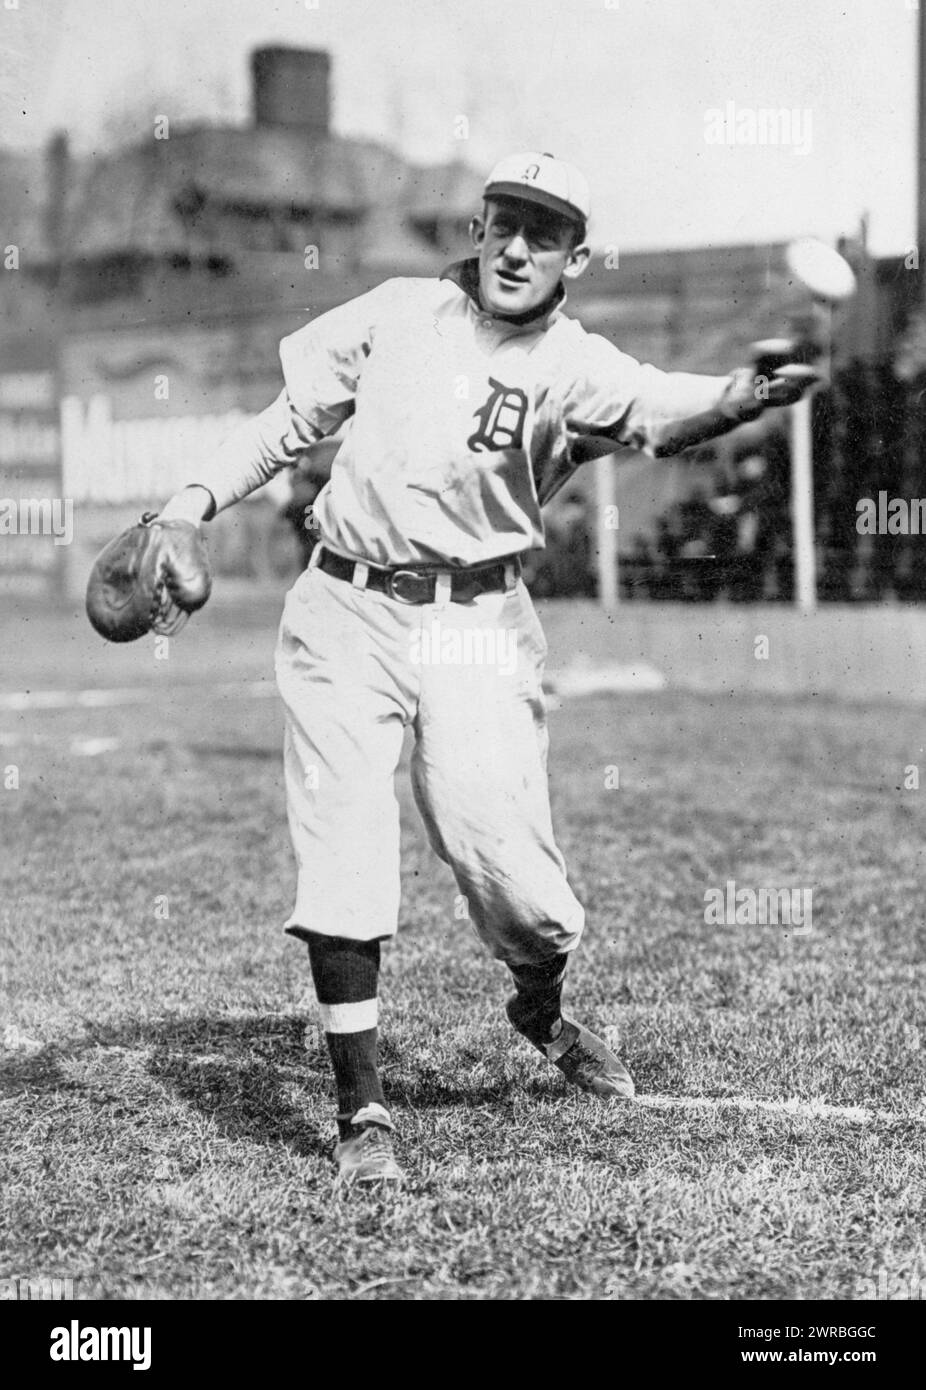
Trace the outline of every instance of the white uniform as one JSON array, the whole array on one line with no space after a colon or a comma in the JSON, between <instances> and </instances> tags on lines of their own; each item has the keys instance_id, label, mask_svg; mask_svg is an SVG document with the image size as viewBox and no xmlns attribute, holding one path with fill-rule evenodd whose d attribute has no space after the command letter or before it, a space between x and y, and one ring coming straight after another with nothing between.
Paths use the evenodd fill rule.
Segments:
<instances>
[{"instance_id":1,"label":"white uniform","mask_svg":"<svg viewBox=\"0 0 926 1390\"><path fill-rule=\"evenodd\" d=\"M586 434L654 451L676 422L716 409L731 379L660 371L633 359L563 315L560 302L547 316L524 323L489 316L477 305L478 263L468 260L438 279L396 279L326 314L282 341L281 353L286 389L272 406L232 437L192 481L211 490L219 511L265 482L307 446L349 421L331 476L315 507L322 545L359 562L352 583L310 567L288 595L277 649L277 679L287 709L286 772L288 816L299 869L296 907L286 927L366 940L395 933L399 908L399 826L393 782L406 725L414 729L413 787L434 848L452 868L475 928L496 956L513 965L533 963L576 946L584 911L569 888L551 824L546 777L546 733L541 685L546 646L531 600L513 565L507 569L508 592L487 592L463 604L449 601L449 570L517 555L543 543L542 505L572 472L571 441ZM370 566L436 566L441 576L434 603L409 605L363 586Z\"/></svg>"}]
</instances>

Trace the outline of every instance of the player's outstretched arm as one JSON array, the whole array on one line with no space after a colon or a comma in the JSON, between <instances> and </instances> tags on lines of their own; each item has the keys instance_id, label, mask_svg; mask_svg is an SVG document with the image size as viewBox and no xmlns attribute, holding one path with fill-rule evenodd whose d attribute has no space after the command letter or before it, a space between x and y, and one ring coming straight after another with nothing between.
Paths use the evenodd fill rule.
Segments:
<instances>
[{"instance_id":1,"label":"player's outstretched arm","mask_svg":"<svg viewBox=\"0 0 926 1390\"><path fill-rule=\"evenodd\" d=\"M280 355L286 387L268 407L233 430L211 457L191 462L188 485L169 500L160 516L187 520L196 525L237 502L265 484L283 468L296 465L311 445L334 433L353 412L355 394L364 363L369 354L376 322L394 293L395 280L387 283L316 318L281 342Z\"/></svg>"},{"instance_id":2,"label":"player's outstretched arm","mask_svg":"<svg viewBox=\"0 0 926 1390\"><path fill-rule=\"evenodd\" d=\"M658 458L673 455L688 447L726 433L745 422L756 419L766 408L793 404L816 379L812 371L794 363L780 363L769 376L758 376L755 366L741 367L724 376L662 371L620 352L614 345L598 335L585 335L573 360L573 376L565 396L566 423L570 436L629 445Z\"/></svg>"},{"instance_id":3,"label":"player's outstretched arm","mask_svg":"<svg viewBox=\"0 0 926 1390\"><path fill-rule=\"evenodd\" d=\"M737 368L730 375L716 405L702 412L666 423L656 432L652 442L652 451L655 457L671 456L684 449L727 433L739 425L757 419L767 408L794 404L817 379L812 371L796 364L787 364L769 378L757 375L754 367Z\"/></svg>"},{"instance_id":4,"label":"player's outstretched arm","mask_svg":"<svg viewBox=\"0 0 926 1390\"><path fill-rule=\"evenodd\" d=\"M355 392L382 304L389 301L394 281L319 317L283 341L280 349L286 387L269 407L234 430L210 459L191 461L189 483L167 501L160 514L147 514L103 550L94 564L87 590L87 614L97 631L113 641L132 641L147 631L170 632L208 600L212 581L200 524L259 488L284 467L296 464L310 445L336 430L353 411Z\"/></svg>"},{"instance_id":5,"label":"player's outstretched arm","mask_svg":"<svg viewBox=\"0 0 926 1390\"><path fill-rule=\"evenodd\" d=\"M162 518L181 519L197 525L256 491L284 468L296 464L305 451L320 435L310 429L293 409L285 389L265 410L241 423L225 438L212 455L199 460L191 460L188 485L172 496L160 513Z\"/></svg>"},{"instance_id":6,"label":"player's outstretched arm","mask_svg":"<svg viewBox=\"0 0 926 1390\"><path fill-rule=\"evenodd\" d=\"M87 585L86 606L91 625L103 636L114 642L133 641L150 631L162 634L175 633L190 614L205 605L212 590L211 569L200 525L225 507L257 488L294 457L301 436L284 391L271 407L233 432L211 460L191 464L191 482L168 500L159 514L148 513L106 546L96 559Z\"/></svg>"}]
</instances>

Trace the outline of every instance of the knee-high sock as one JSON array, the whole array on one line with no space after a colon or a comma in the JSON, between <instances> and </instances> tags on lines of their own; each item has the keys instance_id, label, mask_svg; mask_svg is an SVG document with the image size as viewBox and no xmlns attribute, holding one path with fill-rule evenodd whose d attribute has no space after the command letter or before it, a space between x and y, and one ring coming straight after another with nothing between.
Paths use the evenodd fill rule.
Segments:
<instances>
[{"instance_id":1,"label":"knee-high sock","mask_svg":"<svg viewBox=\"0 0 926 1390\"><path fill-rule=\"evenodd\" d=\"M543 1045L551 1042L558 1036L562 1026L561 1011L561 997L568 955L564 952L539 965L510 967L517 992L508 1005L508 1016L514 1027L536 1045Z\"/></svg>"},{"instance_id":2,"label":"knee-high sock","mask_svg":"<svg viewBox=\"0 0 926 1390\"><path fill-rule=\"evenodd\" d=\"M350 1133L349 1120L356 1112L371 1102L385 1103L378 1068L378 1006L377 993L380 962L380 941L362 942L307 932L311 970L337 1087L339 1132L342 1139Z\"/></svg>"}]
</instances>

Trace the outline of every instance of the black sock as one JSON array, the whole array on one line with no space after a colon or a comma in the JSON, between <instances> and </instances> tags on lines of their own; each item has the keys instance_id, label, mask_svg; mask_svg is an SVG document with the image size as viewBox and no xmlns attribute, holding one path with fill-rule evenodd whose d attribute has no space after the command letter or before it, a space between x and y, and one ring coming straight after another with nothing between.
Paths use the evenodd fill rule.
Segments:
<instances>
[{"instance_id":1,"label":"black sock","mask_svg":"<svg viewBox=\"0 0 926 1390\"><path fill-rule=\"evenodd\" d=\"M568 955L562 953L539 965L511 967L517 993L507 1007L508 1016L514 1027L536 1045L542 1046L554 1040L561 1030L561 1001L563 982Z\"/></svg>"},{"instance_id":2,"label":"black sock","mask_svg":"<svg viewBox=\"0 0 926 1390\"><path fill-rule=\"evenodd\" d=\"M350 1119L371 1101L386 1106L377 1065L378 1029L374 1028L352 1033L326 1033L326 1039L335 1076L338 1100L338 1121L339 1137L344 1140L352 1133Z\"/></svg>"},{"instance_id":3,"label":"black sock","mask_svg":"<svg viewBox=\"0 0 926 1390\"><path fill-rule=\"evenodd\" d=\"M377 1021L377 996L380 955L380 940L364 942L306 932L312 973L337 1088L339 1133L342 1140L351 1133L349 1120L359 1109L372 1102L385 1104L377 1063L378 1032Z\"/></svg>"}]
</instances>

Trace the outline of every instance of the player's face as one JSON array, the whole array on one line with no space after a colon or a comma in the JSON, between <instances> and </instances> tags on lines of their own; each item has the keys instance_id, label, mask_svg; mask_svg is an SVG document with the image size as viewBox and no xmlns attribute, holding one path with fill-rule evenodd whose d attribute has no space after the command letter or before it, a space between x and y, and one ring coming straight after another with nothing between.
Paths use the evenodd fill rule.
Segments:
<instances>
[{"instance_id":1,"label":"player's face","mask_svg":"<svg viewBox=\"0 0 926 1390\"><path fill-rule=\"evenodd\" d=\"M535 204L499 198L486 203L486 217L474 217L471 227L473 241L479 252L480 290L484 308L498 315L520 315L539 307L552 297L561 277L574 278L585 268L589 253L587 245L573 246L574 233L569 223Z\"/></svg>"}]
</instances>

